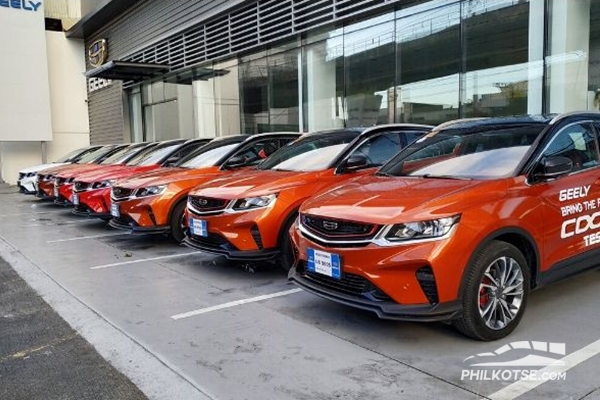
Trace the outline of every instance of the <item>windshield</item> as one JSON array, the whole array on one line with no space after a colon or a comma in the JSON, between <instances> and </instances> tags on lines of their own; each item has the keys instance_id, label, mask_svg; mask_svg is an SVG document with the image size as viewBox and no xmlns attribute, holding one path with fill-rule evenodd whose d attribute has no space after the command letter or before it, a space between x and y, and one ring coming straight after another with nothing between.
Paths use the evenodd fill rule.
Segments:
<instances>
[{"instance_id":1,"label":"windshield","mask_svg":"<svg viewBox=\"0 0 600 400\"><path fill-rule=\"evenodd\" d=\"M168 144L152 148L152 150L145 152L140 153L129 161L126 165L133 166L147 166L159 163L162 159L182 145L181 141L176 143Z\"/></svg>"},{"instance_id":2,"label":"windshield","mask_svg":"<svg viewBox=\"0 0 600 400\"><path fill-rule=\"evenodd\" d=\"M84 152L86 148L82 148L75 150L54 161L54 163L64 163L69 162L76 158L82 153Z\"/></svg>"},{"instance_id":3,"label":"windshield","mask_svg":"<svg viewBox=\"0 0 600 400\"><path fill-rule=\"evenodd\" d=\"M102 147L88 154L81 158L78 162L80 164L94 163L96 160L114 149L114 147Z\"/></svg>"},{"instance_id":4,"label":"windshield","mask_svg":"<svg viewBox=\"0 0 600 400\"><path fill-rule=\"evenodd\" d=\"M501 127L495 126L483 131L473 132L462 132L458 129L445 131L435 134L431 134L411 145L382 167L378 174L396 176L410 176L430 178L481 179L494 179L514 175L519 164L545 125L536 124L532 125Z\"/></svg>"},{"instance_id":5,"label":"windshield","mask_svg":"<svg viewBox=\"0 0 600 400\"><path fill-rule=\"evenodd\" d=\"M280 149L258 166L260 170L311 171L316 171L328 168L334 160L347 146L351 142L357 137L358 132L339 132L337 133L329 133L325 135L312 135L298 140L287 146Z\"/></svg>"},{"instance_id":6,"label":"windshield","mask_svg":"<svg viewBox=\"0 0 600 400\"><path fill-rule=\"evenodd\" d=\"M204 152L196 153L191 157L184 159L181 163L176 165L178 167L194 169L199 168L203 168L213 166L224 156L235 148L241 144L239 143L232 143L219 147L210 149Z\"/></svg>"},{"instance_id":7,"label":"windshield","mask_svg":"<svg viewBox=\"0 0 600 400\"><path fill-rule=\"evenodd\" d=\"M127 155L132 155L130 154L134 153L140 149L136 147L127 146L119 150L101 162L100 164L106 165L117 164Z\"/></svg>"}]
</instances>

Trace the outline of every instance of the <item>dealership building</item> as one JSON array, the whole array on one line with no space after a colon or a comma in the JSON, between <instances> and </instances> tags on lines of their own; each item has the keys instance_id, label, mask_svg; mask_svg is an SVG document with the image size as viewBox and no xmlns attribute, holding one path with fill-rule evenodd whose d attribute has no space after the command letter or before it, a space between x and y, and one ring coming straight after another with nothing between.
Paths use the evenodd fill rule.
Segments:
<instances>
[{"instance_id":1,"label":"dealership building","mask_svg":"<svg viewBox=\"0 0 600 400\"><path fill-rule=\"evenodd\" d=\"M203 0L106 0L98 2L64 33L66 39L85 44L80 47L85 62L80 71L85 83L90 143L103 143L220 136L271 131L306 131L399 122L439 123L455 118L598 109L600 105L600 0L371 0Z\"/></svg>"}]
</instances>

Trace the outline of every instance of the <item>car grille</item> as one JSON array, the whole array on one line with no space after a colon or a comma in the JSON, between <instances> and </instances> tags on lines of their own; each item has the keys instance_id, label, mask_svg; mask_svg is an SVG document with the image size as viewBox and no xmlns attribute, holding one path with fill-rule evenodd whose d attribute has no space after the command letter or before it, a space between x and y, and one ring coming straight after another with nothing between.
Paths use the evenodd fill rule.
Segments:
<instances>
[{"instance_id":1,"label":"car grille","mask_svg":"<svg viewBox=\"0 0 600 400\"><path fill-rule=\"evenodd\" d=\"M74 184L74 191L76 192L80 192L84 191L88 189L90 185L90 183L89 183L77 181Z\"/></svg>"},{"instance_id":2,"label":"car grille","mask_svg":"<svg viewBox=\"0 0 600 400\"><path fill-rule=\"evenodd\" d=\"M112 188L111 197L117 200L121 200L125 199L129 197L133 194L134 190L135 189L131 189L119 187L114 187Z\"/></svg>"},{"instance_id":3,"label":"car grille","mask_svg":"<svg viewBox=\"0 0 600 400\"><path fill-rule=\"evenodd\" d=\"M66 181L66 179L65 178L61 178L57 177L54 182L55 186L59 186L63 185Z\"/></svg>"},{"instance_id":4,"label":"car grille","mask_svg":"<svg viewBox=\"0 0 600 400\"><path fill-rule=\"evenodd\" d=\"M217 234L212 233L208 233L208 236L191 235L191 239L195 242L205 247L226 250L236 250L238 249L223 237Z\"/></svg>"},{"instance_id":5,"label":"car grille","mask_svg":"<svg viewBox=\"0 0 600 400\"><path fill-rule=\"evenodd\" d=\"M306 261L300 261L297 268L301 273L304 278L312 283L333 291L355 296L365 297L375 301L393 301L389 296L364 277L354 274L344 273L341 279L337 279L321 274L306 270Z\"/></svg>"},{"instance_id":6,"label":"car grille","mask_svg":"<svg viewBox=\"0 0 600 400\"><path fill-rule=\"evenodd\" d=\"M228 200L197 196L189 196L188 201L189 203L195 210L203 212L217 211L225 208L228 204Z\"/></svg>"},{"instance_id":7,"label":"car grille","mask_svg":"<svg viewBox=\"0 0 600 400\"><path fill-rule=\"evenodd\" d=\"M365 224L346 221L336 220L317 217L302 214L301 217L302 224L319 235L331 238L360 239L369 239L373 237L380 226L369 224Z\"/></svg>"},{"instance_id":8,"label":"car grille","mask_svg":"<svg viewBox=\"0 0 600 400\"><path fill-rule=\"evenodd\" d=\"M19 173L19 180L21 180L27 176L27 174L23 173Z\"/></svg>"}]
</instances>

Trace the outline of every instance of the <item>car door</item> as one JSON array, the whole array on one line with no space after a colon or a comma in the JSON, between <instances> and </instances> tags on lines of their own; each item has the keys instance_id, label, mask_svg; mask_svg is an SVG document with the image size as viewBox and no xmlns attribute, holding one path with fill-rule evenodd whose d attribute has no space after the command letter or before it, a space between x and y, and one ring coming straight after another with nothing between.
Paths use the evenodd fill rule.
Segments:
<instances>
[{"instance_id":1,"label":"car door","mask_svg":"<svg viewBox=\"0 0 600 400\"><path fill-rule=\"evenodd\" d=\"M554 180L537 184L543 209L544 238L543 249L546 269L592 249L600 247L600 166L597 133L589 122L574 122L558 129L543 151L541 161L546 157L557 156L569 157L574 165L571 172Z\"/></svg>"}]
</instances>

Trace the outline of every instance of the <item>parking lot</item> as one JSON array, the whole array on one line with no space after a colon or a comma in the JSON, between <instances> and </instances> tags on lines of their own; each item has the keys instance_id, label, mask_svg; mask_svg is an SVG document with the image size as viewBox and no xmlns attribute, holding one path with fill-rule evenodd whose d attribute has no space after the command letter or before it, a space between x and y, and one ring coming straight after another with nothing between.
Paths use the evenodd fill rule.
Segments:
<instances>
[{"instance_id":1,"label":"parking lot","mask_svg":"<svg viewBox=\"0 0 600 400\"><path fill-rule=\"evenodd\" d=\"M67 209L11 192L0 195L0 256L9 262L54 308L106 358L152 398L277 399L399 399L403 398L508 399L600 399L600 382L596 376L600 366L600 297L600 273L595 270L533 293L522 323L511 336L498 342L484 343L466 339L446 324L421 324L379 320L375 315L341 306L314 296L288 284L284 272L277 268L261 268L253 272L223 260L182 247L161 236L134 236L113 230L103 221L72 216ZM496 350L505 344L524 341L565 343L565 380L538 382L460 379L467 357Z\"/></svg>"}]
</instances>

